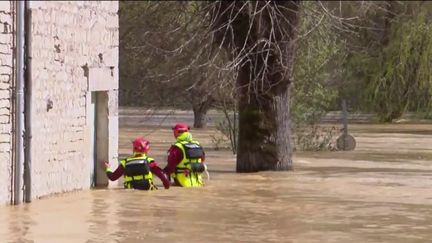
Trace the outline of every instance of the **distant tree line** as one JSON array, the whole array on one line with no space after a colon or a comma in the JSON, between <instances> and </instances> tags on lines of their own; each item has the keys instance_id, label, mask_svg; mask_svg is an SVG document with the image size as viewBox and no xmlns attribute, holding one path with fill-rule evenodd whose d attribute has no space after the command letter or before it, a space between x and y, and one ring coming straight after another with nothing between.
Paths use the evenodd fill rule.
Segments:
<instances>
[{"instance_id":1,"label":"distant tree line","mask_svg":"<svg viewBox=\"0 0 432 243\"><path fill-rule=\"evenodd\" d=\"M193 110L195 115L195 127L205 127L205 115L210 108L232 109L238 112L239 124L237 166L239 172L263 170L285 170L291 168L290 128L316 121L321 115L330 110L339 110L340 99L346 99L351 111L374 112L385 122L398 118L406 111L416 111L432 118L431 105L432 86L431 75L432 33L430 25L432 9L432 2L394 1L333 1L319 2L282 1L142 2L120 1L120 105L154 108L172 108Z\"/></svg>"}]
</instances>

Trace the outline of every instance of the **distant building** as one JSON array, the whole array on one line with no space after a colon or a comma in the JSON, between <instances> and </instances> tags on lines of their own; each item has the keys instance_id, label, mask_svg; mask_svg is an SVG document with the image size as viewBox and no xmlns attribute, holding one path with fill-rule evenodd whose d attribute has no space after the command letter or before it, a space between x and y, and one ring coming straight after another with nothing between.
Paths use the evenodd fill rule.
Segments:
<instances>
[{"instance_id":1,"label":"distant building","mask_svg":"<svg viewBox=\"0 0 432 243\"><path fill-rule=\"evenodd\" d=\"M118 144L118 55L119 36L118 1L0 1L0 203L18 203L50 194L89 188L95 185L104 185L108 183L103 171L96 165L96 161L107 160L116 164ZM24 86L20 93L20 82ZM23 106L25 112L19 112ZM19 136L24 131L24 136Z\"/></svg>"}]
</instances>

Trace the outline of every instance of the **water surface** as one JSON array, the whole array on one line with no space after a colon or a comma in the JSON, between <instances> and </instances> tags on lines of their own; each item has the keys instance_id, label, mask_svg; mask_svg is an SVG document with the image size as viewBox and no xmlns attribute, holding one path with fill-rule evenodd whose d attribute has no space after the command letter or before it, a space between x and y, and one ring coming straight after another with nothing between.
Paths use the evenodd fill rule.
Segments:
<instances>
[{"instance_id":1,"label":"water surface","mask_svg":"<svg viewBox=\"0 0 432 243\"><path fill-rule=\"evenodd\" d=\"M356 131L352 130L359 142L355 152L298 153L295 157L295 170L290 172L267 172L247 174L234 174L235 158L229 151L212 151L209 136L211 130L196 131L194 135L208 147L207 158L211 172L211 178L206 187L197 189L177 188L149 192L118 189L105 189L81 191L34 200L31 204L0 207L0 242L126 242L130 243L141 242L349 242L428 242L432 237L432 164L430 159L432 152L432 139L428 134L385 132L366 133L366 126ZM120 144L122 153L128 153L129 138L141 133L152 140L151 154L159 161L164 161L166 148L171 140L170 129L133 129L121 129ZM421 126L422 131L432 128Z\"/></svg>"}]
</instances>

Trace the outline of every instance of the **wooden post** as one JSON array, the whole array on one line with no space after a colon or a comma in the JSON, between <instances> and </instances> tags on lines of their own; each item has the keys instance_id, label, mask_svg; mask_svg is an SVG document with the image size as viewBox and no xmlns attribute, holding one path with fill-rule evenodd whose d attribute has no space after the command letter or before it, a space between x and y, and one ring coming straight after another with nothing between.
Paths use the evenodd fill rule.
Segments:
<instances>
[{"instance_id":1,"label":"wooden post","mask_svg":"<svg viewBox=\"0 0 432 243\"><path fill-rule=\"evenodd\" d=\"M346 141L348 134L348 114L347 110L346 101L345 99L342 99L342 103L343 121L343 142L343 148L345 151L346 147Z\"/></svg>"},{"instance_id":2,"label":"wooden post","mask_svg":"<svg viewBox=\"0 0 432 243\"><path fill-rule=\"evenodd\" d=\"M348 116L346 100L342 98L342 116L343 130L343 134L337 138L336 143L336 148L339 150L347 151L354 150L356 146L356 143L355 138L348 133Z\"/></svg>"},{"instance_id":3,"label":"wooden post","mask_svg":"<svg viewBox=\"0 0 432 243\"><path fill-rule=\"evenodd\" d=\"M344 99L342 99L342 111L344 130L344 136L348 135L348 113L346 105L346 100Z\"/></svg>"}]
</instances>

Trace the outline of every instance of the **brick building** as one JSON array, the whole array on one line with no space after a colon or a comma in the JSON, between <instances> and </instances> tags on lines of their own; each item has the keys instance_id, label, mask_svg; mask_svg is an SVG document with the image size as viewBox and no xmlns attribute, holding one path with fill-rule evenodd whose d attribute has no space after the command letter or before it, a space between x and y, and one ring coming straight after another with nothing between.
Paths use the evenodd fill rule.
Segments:
<instances>
[{"instance_id":1,"label":"brick building","mask_svg":"<svg viewBox=\"0 0 432 243\"><path fill-rule=\"evenodd\" d=\"M54 193L90 188L95 185L104 185L108 183L104 175L95 162L104 159L113 163L117 160L118 136L118 1L30 1L26 2L8 1L0 1L0 203L18 203Z\"/></svg>"}]
</instances>

